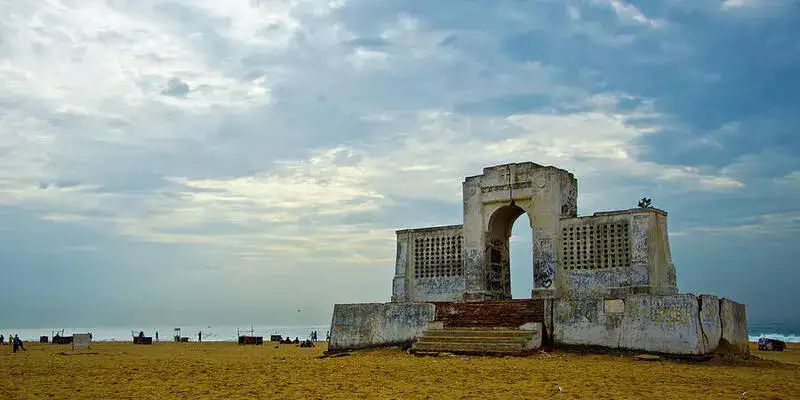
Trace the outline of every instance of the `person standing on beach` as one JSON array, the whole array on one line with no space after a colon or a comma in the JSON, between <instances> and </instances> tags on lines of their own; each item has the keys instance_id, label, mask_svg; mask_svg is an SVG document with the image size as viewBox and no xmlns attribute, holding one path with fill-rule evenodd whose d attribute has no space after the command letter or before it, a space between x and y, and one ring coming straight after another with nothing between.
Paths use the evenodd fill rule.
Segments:
<instances>
[{"instance_id":1,"label":"person standing on beach","mask_svg":"<svg viewBox=\"0 0 800 400\"><path fill-rule=\"evenodd\" d=\"M157 330L155 333L156 342L159 342L159 335Z\"/></svg>"},{"instance_id":2,"label":"person standing on beach","mask_svg":"<svg viewBox=\"0 0 800 400\"><path fill-rule=\"evenodd\" d=\"M0 334L0 346L5 345L4 340L4 338L2 334Z\"/></svg>"},{"instance_id":3,"label":"person standing on beach","mask_svg":"<svg viewBox=\"0 0 800 400\"><path fill-rule=\"evenodd\" d=\"M15 353L19 349L24 350L22 351L27 351L24 347L22 340L19 339L17 335L15 335L13 339L13 352Z\"/></svg>"},{"instance_id":4,"label":"person standing on beach","mask_svg":"<svg viewBox=\"0 0 800 400\"><path fill-rule=\"evenodd\" d=\"M202 342L202 331L199 331L198 334L198 342Z\"/></svg>"}]
</instances>

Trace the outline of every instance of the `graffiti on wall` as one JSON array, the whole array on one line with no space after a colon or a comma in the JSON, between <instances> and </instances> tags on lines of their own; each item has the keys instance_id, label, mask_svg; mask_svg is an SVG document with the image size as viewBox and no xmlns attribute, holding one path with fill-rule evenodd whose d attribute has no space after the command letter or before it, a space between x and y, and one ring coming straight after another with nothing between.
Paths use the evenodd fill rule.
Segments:
<instances>
[{"instance_id":1,"label":"graffiti on wall","mask_svg":"<svg viewBox=\"0 0 800 400\"><path fill-rule=\"evenodd\" d=\"M534 229L533 253L534 283L534 288L549 288L553 285L555 262L555 255L552 238L548 232L541 229Z\"/></svg>"},{"instance_id":2,"label":"graffiti on wall","mask_svg":"<svg viewBox=\"0 0 800 400\"><path fill-rule=\"evenodd\" d=\"M552 265L545 265L542 270L537 270L536 275L534 279L538 287L550 288L552 284L552 280L554 273L554 269L553 271Z\"/></svg>"}]
</instances>

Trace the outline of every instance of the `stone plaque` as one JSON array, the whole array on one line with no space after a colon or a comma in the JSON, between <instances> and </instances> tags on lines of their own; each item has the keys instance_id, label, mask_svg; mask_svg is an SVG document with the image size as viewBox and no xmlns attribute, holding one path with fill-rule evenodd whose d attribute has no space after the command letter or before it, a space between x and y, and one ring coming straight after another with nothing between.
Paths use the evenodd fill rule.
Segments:
<instances>
[{"instance_id":1,"label":"stone plaque","mask_svg":"<svg viewBox=\"0 0 800 400\"><path fill-rule=\"evenodd\" d=\"M620 299L607 299L603 301L604 311L605 314L624 314L624 300Z\"/></svg>"}]
</instances>

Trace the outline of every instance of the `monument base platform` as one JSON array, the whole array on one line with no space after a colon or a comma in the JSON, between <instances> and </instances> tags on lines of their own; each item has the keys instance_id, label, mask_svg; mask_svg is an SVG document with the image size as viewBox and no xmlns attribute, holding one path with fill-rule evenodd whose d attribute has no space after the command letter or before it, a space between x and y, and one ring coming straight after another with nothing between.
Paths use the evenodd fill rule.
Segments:
<instances>
[{"instance_id":1,"label":"monument base platform","mask_svg":"<svg viewBox=\"0 0 800 400\"><path fill-rule=\"evenodd\" d=\"M722 351L748 357L749 353L745 306L731 300L708 295L677 294L664 296L644 295L633 295L622 298L608 299L577 298L552 300L552 331L556 345L595 347L678 355L701 355Z\"/></svg>"},{"instance_id":2,"label":"monument base platform","mask_svg":"<svg viewBox=\"0 0 800 400\"><path fill-rule=\"evenodd\" d=\"M676 294L672 295L634 295L618 298L587 298L547 299L471 302L415 302L340 304L335 306L332 322L329 350L333 352L374 347L391 346L411 347L414 342L422 343L418 348L432 348L432 342L441 342L453 349L468 351L463 343L468 342L480 343L479 339L455 339L449 342L441 338L460 336L463 330L517 330L533 324L539 327L540 335L535 348L545 345L626 350L675 355L703 355L721 351L747 357L749 353L745 306L731 300L708 295ZM416 340L425 336L426 332L433 333L436 340ZM523 351L535 349L526 344Z\"/></svg>"}]
</instances>

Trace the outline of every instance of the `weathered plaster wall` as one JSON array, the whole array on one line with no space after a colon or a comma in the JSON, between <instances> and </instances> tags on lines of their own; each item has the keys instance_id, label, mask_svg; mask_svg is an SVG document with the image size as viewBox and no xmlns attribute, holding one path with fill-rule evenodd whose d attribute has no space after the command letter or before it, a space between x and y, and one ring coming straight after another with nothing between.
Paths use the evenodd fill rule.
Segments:
<instances>
[{"instance_id":1,"label":"weathered plaster wall","mask_svg":"<svg viewBox=\"0 0 800 400\"><path fill-rule=\"evenodd\" d=\"M463 299L464 287L464 281L463 277L435 277L431 278L418 279L414 286L410 301L459 301Z\"/></svg>"},{"instance_id":2,"label":"weathered plaster wall","mask_svg":"<svg viewBox=\"0 0 800 400\"><path fill-rule=\"evenodd\" d=\"M410 344L416 337L420 336L435 317L435 305L428 303L365 303L361 304L335 304L331 326L331 336L329 344L329 351L337 351L372 347Z\"/></svg>"},{"instance_id":3,"label":"weathered plaster wall","mask_svg":"<svg viewBox=\"0 0 800 400\"><path fill-rule=\"evenodd\" d=\"M391 301L398 302L407 301L406 286L407 271L409 267L409 263L408 259L409 255L409 246L410 234L406 231L396 231L397 239L396 260L395 273L393 280Z\"/></svg>"},{"instance_id":4,"label":"weathered plaster wall","mask_svg":"<svg viewBox=\"0 0 800 400\"><path fill-rule=\"evenodd\" d=\"M648 282L648 270L646 266L640 265L635 266L608 268L593 270L570 270L565 272L568 291L564 295L572 297L592 297L596 298L606 296L616 297L623 296L637 292L632 288L643 288L647 286ZM643 291L647 289L639 289Z\"/></svg>"},{"instance_id":5,"label":"weathered plaster wall","mask_svg":"<svg viewBox=\"0 0 800 400\"><path fill-rule=\"evenodd\" d=\"M483 234L483 218L475 218L482 211L481 192L481 186L482 176L467 177L462 184L463 196L463 211L464 217L463 222L464 252L463 256L465 280L465 300L483 300L485 292L483 275L484 271L483 263L484 257Z\"/></svg>"},{"instance_id":6,"label":"weathered plaster wall","mask_svg":"<svg viewBox=\"0 0 800 400\"><path fill-rule=\"evenodd\" d=\"M446 226L396 231L398 242L395 275L393 282L392 302L410 301L454 301L463 299L465 287L463 260L463 225Z\"/></svg>"},{"instance_id":7,"label":"weathered plaster wall","mask_svg":"<svg viewBox=\"0 0 800 400\"><path fill-rule=\"evenodd\" d=\"M703 354L710 351L703 346L702 331L699 315L699 304L696 296L689 294L671 296L631 296L627 298L624 318L619 345L620 348L640 350L672 354Z\"/></svg>"},{"instance_id":8,"label":"weathered plaster wall","mask_svg":"<svg viewBox=\"0 0 800 400\"><path fill-rule=\"evenodd\" d=\"M708 295L699 295L700 317L703 343L707 349L717 349L721 338L721 330L720 305L718 296Z\"/></svg>"},{"instance_id":9,"label":"weathered plaster wall","mask_svg":"<svg viewBox=\"0 0 800 400\"><path fill-rule=\"evenodd\" d=\"M557 345L594 346L671 354L700 355L716 351L721 342L719 337L725 338L726 307L730 308L731 346L736 353L746 354L747 333L743 305L735 305L731 302L717 302L715 296L695 296L690 294L660 295L632 295L617 299L572 298L554 300L553 321L554 339Z\"/></svg>"},{"instance_id":10,"label":"weathered plaster wall","mask_svg":"<svg viewBox=\"0 0 800 400\"><path fill-rule=\"evenodd\" d=\"M725 298L719 300L720 310L721 332L720 346L725 351L729 351L738 354L744 354L749 355L749 350L748 335L745 305Z\"/></svg>"},{"instance_id":11,"label":"weathered plaster wall","mask_svg":"<svg viewBox=\"0 0 800 400\"><path fill-rule=\"evenodd\" d=\"M632 294L677 294L675 283L675 270L672 264L666 227L666 213L657 209L633 209L598 213L591 216L561 219L561 247L558 254L563 266L564 286L563 295L569 297L588 297L621 296Z\"/></svg>"}]
</instances>

